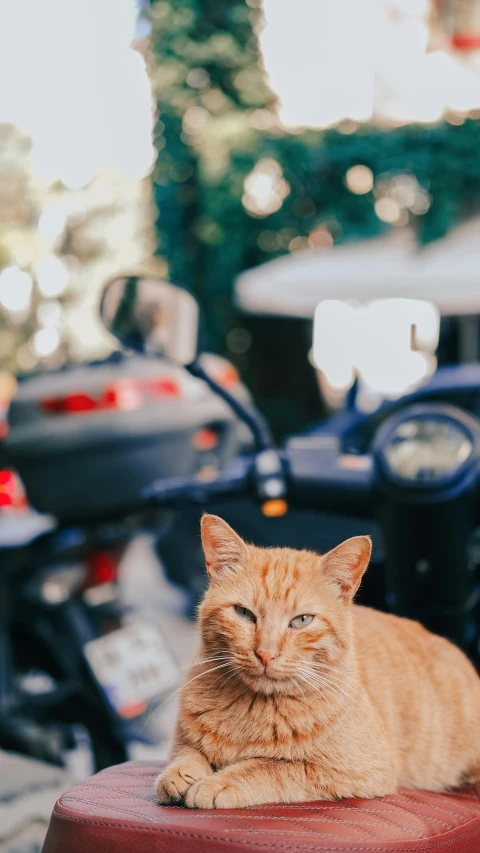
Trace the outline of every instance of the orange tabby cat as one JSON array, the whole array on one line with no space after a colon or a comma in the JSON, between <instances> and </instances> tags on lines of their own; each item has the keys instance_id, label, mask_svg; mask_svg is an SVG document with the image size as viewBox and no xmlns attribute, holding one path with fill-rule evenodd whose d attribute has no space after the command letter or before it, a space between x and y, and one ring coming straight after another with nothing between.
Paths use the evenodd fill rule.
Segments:
<instances>
[{"instance_id":1,"label":"orange tabby cat","mask_svg":"<svg viewBox=\"0 0 480 853\"><path fill-rule=\"evenodd\" d=\"M233 808L265 803L352 797L375 797L392 793L398 785L437 791L480 780L480 679L464 655L448 641L428 632L420 624L351 604L371 554L369 537L353 537L322 557L310 552L276 548L263 549L248 545L221 519L207 514L202 518L202 541L211 582L200 608L201 645L181 694L181 704L171 763L156 782L161 803L182 803L191 808Z\"/></svg>"}]
</instances>

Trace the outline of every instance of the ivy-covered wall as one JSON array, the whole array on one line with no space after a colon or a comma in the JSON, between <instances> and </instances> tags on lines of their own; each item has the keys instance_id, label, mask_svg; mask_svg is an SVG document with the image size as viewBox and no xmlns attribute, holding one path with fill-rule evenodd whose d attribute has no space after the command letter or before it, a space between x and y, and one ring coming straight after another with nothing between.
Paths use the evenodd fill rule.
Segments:
<instances>
[{"instance_id":1,"label":"ivy-covered wall","mask_svg":"<svg viewBox=\"0 0 480 853\"><path fill-rule=\"evenodd\" d=\"M275 117L275 98L268 88L260 59L256 32L262 21L256 0L158 0L152 5L153 41L156 63L153 73L158 106L156 138L158 158L154 176L155 197L158 208L158 252L167 258L171 278L186 284L198 295L206 310L213 347L222 349L230 320L232 283L237 272L290 251L302 250L310 237L310 245L328 248L329 240L322 232L330 233L334 242L369 237L389 228L374 209L380 195L399 197L392 178L413 175L429 201L417 213L406 206L400 224L413 223L423 243L442 237L462 218L480 209L480 121L469 119L459 125L446 122L435 126L408 126L386 130L365 126L347 133L351 128L293 134L281 129ZM258 162L270 157L280 165L288 190L280 208L269 215L253 215L243 206L244 181ZM360 163L369 167L373 175L373 190L362 194L353 193L346 184L347 171Z\"/></svg>"},{"instance_id":2,"label":"ivy-covered wall","mask_svg":"<svg viewBox=\"0 0 480 853\"><path fill-rule=\"evenodd\" d=\"M158 212L158 252L167 259L171 279L187 285L200 298L207 319L210 347L234 359L243 371L250 372L249 356L229 344L229 330L240 325L232 300L233 283L238 272L287 253L310 247L327 250L337 242L368 238L393 227L414 226L421 244L443 237L456 223L480 210L480 120L455 116L435 126L408 126L386 129L347 122L329 131L288 132L277 122L275 97L269 89L261 63L257 34L262 22L261 0L158 0L152 6L154 65L153 73L158 107L156 139L158 158L154 175L154 191ZM272 212L252 210L245 195L250 175L263 164L267 172L275 166L282 199ZM366 166L372 184L360 192L347 174L358 165Z\"/></svg>"}]
</instances>

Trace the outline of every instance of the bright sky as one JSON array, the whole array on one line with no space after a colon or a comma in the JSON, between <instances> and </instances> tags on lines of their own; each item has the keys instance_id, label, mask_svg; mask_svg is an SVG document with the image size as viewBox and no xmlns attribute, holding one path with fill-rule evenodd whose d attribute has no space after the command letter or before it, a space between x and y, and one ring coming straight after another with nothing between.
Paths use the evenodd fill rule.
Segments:
<instances>
[{"instance_id":1,"label":"bright sky","mask_svg":"<svg viewBox=\"0 0 480 853\"><path fill-rule=\"evenodd\" d=\"M152 107L150 87L142 56L129 48L135 34L136 12L134 0L25 0L0 3L0 78L3 82L0 91L0 122L11 122L32 137L34 166L37 177L46 181L59 177L72 189L84 186L102 168L115 166L125 175L135 179L147 174L154 156L151 141Z\"/></svg>"},{"instance_id":2,"label":"bright sky","mask_svg":"<svg viewBox=\"0 0 480 853\"><path fill-rule=\"evenodd\" d=\"M480 76L453 56L437 50L429 53L428 0L263 0L267 24L261 38L265 61L273 89L279 94L282 102L281 118L287 126L328 126L346 118L366 121L375 113L396 121L434 121L441 117L446 107L463 112L480 106Z\"/></svg>"}]
</instances>

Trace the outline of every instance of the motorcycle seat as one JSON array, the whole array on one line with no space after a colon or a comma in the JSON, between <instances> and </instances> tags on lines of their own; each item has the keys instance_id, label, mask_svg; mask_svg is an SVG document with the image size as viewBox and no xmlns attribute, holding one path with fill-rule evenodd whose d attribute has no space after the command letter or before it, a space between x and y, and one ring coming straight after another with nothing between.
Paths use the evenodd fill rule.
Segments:
<instances>
[{"instance_id":1,"label":"motorcycle seat","mask_svg":"<svg viewBox=\"0 0 480 853\"><path fill-rule=\"evenodd\" d=\"M162 807L157 803L153 782L162 766L160 762L137 761L114 766L101 772L63 794L55 805L42 853L133 853L258 853L271 850L280 853L382 853L423 853L477 853L480 849L480 789L469 788L446 794L439 794L402 789L394 795L375 800L347 800L335 802L315 802L286 805L270 805L242 810L190 810L180 807Z\"/></svg>"}]
</instances>

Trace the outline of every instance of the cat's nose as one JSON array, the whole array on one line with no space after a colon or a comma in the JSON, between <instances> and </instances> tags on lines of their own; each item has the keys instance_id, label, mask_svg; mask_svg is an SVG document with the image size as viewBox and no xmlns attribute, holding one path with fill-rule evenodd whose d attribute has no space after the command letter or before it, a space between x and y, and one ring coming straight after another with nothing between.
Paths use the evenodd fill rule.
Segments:
<instances>
[{"instance_id":1,"label":"cat's nose","mask_svg":"<svg viewBox=\"0 0 480 853\"><path fill-rule=\"evenodd\" d=\"M255 653L262 663L265 668L267 668L268 664L272 662L277 656L277 652L269 650L256 650Z\"/></svg>"}]
</instances>

